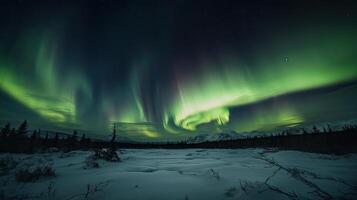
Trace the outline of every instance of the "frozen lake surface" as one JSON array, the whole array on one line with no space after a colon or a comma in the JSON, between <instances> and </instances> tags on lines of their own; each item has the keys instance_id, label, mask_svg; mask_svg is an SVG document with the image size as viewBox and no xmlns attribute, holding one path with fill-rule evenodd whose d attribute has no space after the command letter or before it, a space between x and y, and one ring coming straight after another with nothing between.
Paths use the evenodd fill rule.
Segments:
<instances>
[{"instance_id":1,"label":"frozen lake surface","mask_svg":"<svg viewBox=\"0 0 357 200\"><path fill-rule=\"evenodd\" d=\"M206 200L235 199L357 199L357 154L351 154L339 156L308 153L293 151L279 151L263 149L238 149L232 150L216 149L190 149L176 150L154 149L125 149L120 152L121 162L113 162L99 161L100 168L85 168L85 160L92 152L78 151L66 153L53 153L28 155L8 154L0 154L2 165L0 173L1 194L0 199L88 199L143 200L147 199L158 200L193 200L202 199ZM15 174L19 169L30 168L39 165L51 165L55 169L56 177L44 177L34 182L24 183L15 181ZM16 164L8 164L4 162L13 162Z\"/></svg>"}]
</instances>

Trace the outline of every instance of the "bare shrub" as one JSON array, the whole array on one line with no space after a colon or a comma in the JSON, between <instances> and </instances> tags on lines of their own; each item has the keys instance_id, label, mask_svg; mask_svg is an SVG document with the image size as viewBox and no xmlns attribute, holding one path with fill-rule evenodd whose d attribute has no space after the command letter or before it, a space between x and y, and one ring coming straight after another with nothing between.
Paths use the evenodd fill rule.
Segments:
<instances>
[{"instance_id":1,"label":"bare shrub","mask_svg":"<svg viewBox=\"0 0 357 200\"><path fill-rule=\"evenodd\" d=\"M0 176L5 174L12 169L16 167L18 163L14 158L10 156L7 156L0 159Z\"/></svg>"},{"instance_id":2,"label":"bare shrub","mask_svg":"<svg viewBox=\"0 0 357 200\"><path fill-rule=\"evenodd\" d=\"M32 182L36 181L42 177L53 177L55 176L55 172L52 166L47 165L45 166L37 166L36 168L32 169L29 168L23 169L18 170L15 174L15 179L19 182Z\"/></svg>"},{"instance_id":3,"label":"bare shrub","mask_svg":"<svg viewBox=\"0 0 357 200\"><path fill-rule=\"evenodd\" d=\"M120 159L117 153L114 149L110 148L104 148L100 149L96 149L94 153L94 158L96 159L100 159L113 162L120 161Z\"/></svg>"}]
</instances>

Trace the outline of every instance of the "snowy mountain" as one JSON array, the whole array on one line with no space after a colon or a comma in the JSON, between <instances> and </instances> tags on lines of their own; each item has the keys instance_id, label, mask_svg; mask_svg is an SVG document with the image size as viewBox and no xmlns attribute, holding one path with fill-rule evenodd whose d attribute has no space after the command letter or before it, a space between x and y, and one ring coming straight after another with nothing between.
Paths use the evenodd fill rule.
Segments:
<instances>
[{"instance_id":1,"label":"snowy mountain","mask_svg":"<svg viewBox=\"0 0 357 200\"><path fill-rule=\"evenodd\" d=\"M206 142L209 141L221 141L225 140L238 139L245 138L245 136L240 134L234 133L220 133L218 134L200 134L193 137L191 137L186 140L186 142L191 144L196 143Z\"/></svg>"},{"instance_id":2,"label":"snowy mountain","mask_svg":"<svg viewBox=\"0 0 357 200\"><path fill-rule=\"evenodd\" d=\"M343 127L347 125L353 125L357 124L356 118L351 120L346 120L334 122L324 123L309 124L307 125L288 128L282 128L269 131L260 131L242 132L238 133L233 131L229 133L216 133L209 134L205 133L196 135L197 136L190 137L185 141L190 144L214 141L218 141L231 140L249 138L256 137L271 136L275 135L280 134L284 131L288 131L290 135L291 134L302 134L304 129L308 132L312 132L314 126L315 127L322 132L325 129L329 126L333 130L342 130Z\"/></svg>"}]
</instances>

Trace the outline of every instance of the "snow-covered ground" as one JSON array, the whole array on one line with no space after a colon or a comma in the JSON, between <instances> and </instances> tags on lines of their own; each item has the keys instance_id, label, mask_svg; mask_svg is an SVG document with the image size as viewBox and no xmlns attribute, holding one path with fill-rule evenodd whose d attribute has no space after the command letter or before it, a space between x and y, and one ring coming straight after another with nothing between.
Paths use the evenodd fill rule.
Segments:
<instances>
[{"instance_id":1,"label":"snow-covered ground","mask_svg":"<svg viewBox=\"0 0 357 200\"><path fill-rule=\"evenodd\" d=\"M99 161L100 168L86 168L84 162L91 152L77 151L66 153L53 153L28 155L0 154L0 160L10 162L12 157L15 162L7 164L9 169L0 171L0 199L80 199L123 200L136 199L169 200L174 199L183 200L210 199L214 200L227 199L357 199L357 154L338 156L317 154L294 151L278 151L263 149L240 149L236 150L210 149L193 149L175 150L153 149L146 150L136 149L127 149L120 152L121 162L113 162ZM15 173L20 169L46 164L52 165L56 173L56 177L45 177L30 183L23 183L15 181Z\"/></svg>"}]
</instances>

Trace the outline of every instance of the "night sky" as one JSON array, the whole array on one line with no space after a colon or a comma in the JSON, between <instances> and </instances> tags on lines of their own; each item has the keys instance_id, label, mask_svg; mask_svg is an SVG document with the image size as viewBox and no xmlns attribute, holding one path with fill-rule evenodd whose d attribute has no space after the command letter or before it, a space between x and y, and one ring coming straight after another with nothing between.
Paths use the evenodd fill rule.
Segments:
<instances>
[{"instance_id":1,"label":"night sky","mask_svg":"<svg viewBox=\"0 0 357 200\"><path fill-rule=\"evenodd\" d=\"M27 118L31 128L68 132L74 129L98 137L110 134L113 124L117 124L119 134L131 140L149 141L154 140L177 140L203 133L241 132L278 130L282 128L305 126L317 123L327 123L357 118L357 4L352 1L228 1L44 1L29 0L16 1L0 1L0 127L9 122L16 125Z\"/></svg>"}]
</instances>

